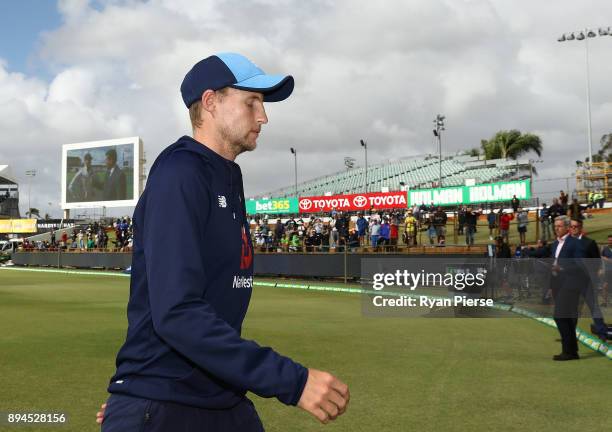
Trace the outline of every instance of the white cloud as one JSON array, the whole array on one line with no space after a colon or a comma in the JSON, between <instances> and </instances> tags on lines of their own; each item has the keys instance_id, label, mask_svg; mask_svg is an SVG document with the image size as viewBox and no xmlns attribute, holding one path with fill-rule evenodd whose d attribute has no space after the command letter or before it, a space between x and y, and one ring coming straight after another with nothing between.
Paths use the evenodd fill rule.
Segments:
<instances>
[{"instance_id":1,"label":"white cloud","mask_svg":"<svg viewBox=\"0 0 612 432\"><path fill-rule=\"evenodd\" d=\"M611 3L592 0L582 2L558 1L553 7L547 2L488 0L421 0L384 2L269 0L250 1L234 0L189 1L185 0L107 1L100 7L87 1L64 0L57 5L65 21L59 29L42 35L39 55L52 77L48 82L34 76L7 72L6 64L0 64L0 161L9 162L17 176L27 168L39 168L33 200L58 203L60 150L63 143L138 135L143 137L150 167L155 156L167 145L190 131L187 112L180 98L179 87L184 74L198 60L217 51L243 52L268 72L291 72L297 81L294 95L288 101L266 107L271 121L265 128L256 151L238 158L245 172L247 193L261 192L292 183L293 161L288 147L299 148L299 177L303 180L343 169L343 156L353 156L361 163L363 155L358 139L368 139L370 163L400 156L437 151L431 137L431 121L439 111L448 117L443 149L450 152L473 147L499 129L517 128L542 134L545 163L537 169L541 173L571 172L575 160L585 154L585 115L584 47L579 43L557 44L559 34L588 25L611 25L601 19L612 15ZM612 88L606 85L612 70L608 37L590 40L594 147L601 135L610 131Z\"/></svg>"}]
</instances>

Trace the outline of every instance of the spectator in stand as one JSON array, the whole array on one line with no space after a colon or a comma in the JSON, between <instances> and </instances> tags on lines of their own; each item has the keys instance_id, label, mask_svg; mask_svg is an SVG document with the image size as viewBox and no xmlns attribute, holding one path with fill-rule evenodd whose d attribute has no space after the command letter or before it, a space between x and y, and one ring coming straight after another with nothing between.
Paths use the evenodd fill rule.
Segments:
<instances>
[{"instance_id":1,"label":"spectator in stand","mask_svg":"<svg viewBox=\"0 0 612 432\"><path fill-rule=\"evenodd\" d=\"M551 227L554 223L554 221L558 216L565 215L565 211L563 210L563 206L562 206L557 198L553 198L553 203L548 209L548 214ZM552 231L552 226L551 229Z\"/></svg>"},{"instance_id":2,"label":"spectator in stand","mask_svg":"<svg viewBox=\"0 0 612 432\"><path fill-rule=\"evenodd\" d=\"M445 240L446 231L447 217L446 212L442 210L442 209L439 205L436 211L433 216L433 223L436 231L437 241L438 245L445 245Z\"/></svg>"},{"instance_id":3,"label":"spectator in stand","mask_svg":"<svg viewBox=\"0 0 612 432\"><path fill-rule=\"evenodd\" d=\"M282 223L280 217L276 222L274 230L274 237L276 246L280 245L280 241L283 237L285 231L285 227Z\"/></svg>"},{"instance_id":4,"label":"spectator in stand","mask_svg":"<svg viewBox=\"0 0 612 432\"><path fill-rule=\"evenodd\" d=\"M67 248L68 244L68 236L66 231L63 231L62 235L61 236L61 246L63 249Z\"/></svg>"},{"instance_id":5,"label":"spectator in stand","mask_svg":"<svg viewBox=\"0 0 612 432\"><path fill-rule=\"evenodd\" d=\"M335 248L337 245L339 241L339 237L338 226L340 225L338 222L338 215L336 211L334 210L331 217L330 224L331 231L330 236L330 247Z\"/></svg>"},{"instance_id":6,"label":"spectator in stand","mask_svg":"<svg viewBox=\"0 0 612 432\"><path fill-rule=\"evenodd\" d=\"M412 209L413 215L417 220L418 221L420 217L420 207L416 204L415 204Z\"/></svg>"},{"instance_id":7,"label":"spectator in stand","mask_svg":"<svg viewBox=\"0 0 612 432\"><path fill-rule=\"evenodd\" d=\"M492 207L487 215L487 219L489 230L489 240L493 240L494 229L495 230L497 226L497 224L498 214L494 211L493 207Z\"/></svg>"},{"instance_id":8,"label":"spectator in stand","mask_svg":"<svg viewBox=\"0 0 612 432\"><path fill-rule=\"evenodd\" d=\"M358 234L357 230L353 229L350 232L348 240L348 248L349 246L351 252L355 252L356 249L360 246L361 242L360 238Z\"/></svg>"},{"instance_id":9,"label":"spectator in stand","mask_svg":"<svg viewBox=\"0 0 612 432\"><path fill-rule=\"evenodd\" d=\"M603 208L604 206L605 201L605 197L601 190L599 190L595 193L594 198L594 200L597 207L597 204L599 208Z\"/></svg>"},{"instance_id":10,"label":"spectator in stand","mask_svg":"<svg viewBox=\"0 0 612 432\"><path fill-rule=\"evenodd\" d=\"M372 223L370 227L370 243L374 250L377 250L381 229L381 225L379 223L378 219L373 218L371 223Z\"/></svg>"},{"instance_id":11,"label":"spectator in stand","mask_svg":"<svg viewBox=\"0 0 612 432\"><path fill-rule=\"evenodd\" d=\"M529 256L533 258L537 258L541 259L543 258L547 258L551 257L550 248L546 241L542 239L538 239L537 241L536 248L530 250Z\"/></svg>"},{"instance_id":12,"label":"spectator in stand","mask_svg":"<svg viewBox=\"0 0 612 432\"><path fill-rule=\"evenodd\" d=\"M80 229L77 235L78 243L78 247L82 250L85 248L84 235L83 231L81 230Z\"/></svg>"},{"instance_id":13,"label":"spectator in stand","mask_svg":"<svg viewBox=\"0 0 612 432\"><path fill-rule=\"evenodd\" d=\"M93 249L95 245L93 237L90 235L87 240L87 250L89 250Z\"/></svg>"},{"instance_id":14,"label":"spectator in stand","mask_svg":"<svg viewBox=\"0 0 612 432\"><path fill-rule=\"evenodd\" d=\"M463 207L459 208L457 216L458 220L458 224L457 233L459 235L463 235L464 231L464 226L466 222L466 209L463 205Z\"/></svg>"},{"instance_id":15,"label":"spectator in stand","mask_svg":"<svg viewBox=\"0 0 612 432\"><path fill-rule=\"evenodd\" d=\"M542 207L539 211L540 230L541 232L540 238L545 241L549 241L552 236L550 226L549 210L546 205L547 204L543 202Z\"/></svg>"},{"instance_id":16,"label":"spectator in stand","mask_svg":"<svg viewBox=\"0 0 612 432\"><path fill-rule=\"evenodd\" d=\"M293 252L298 252L301 250L300 239L300 238L297 232L294 232L291 237L291 239L289 243L289 250Z\"/></svg>"},{"instance_id":17,"label":"spectator in stand","mask_svg":"<svg viewBox=\"0 0 612 432\"><path fill-rule=\"evenodd\" d=\"M336 226L338 230L339 239L342 244L345 244L348 238L349 232L349 226L350 220L348 216L345 212L340 211L338 217L337 221Z\"/></svg>"},{"instance_id":18,"label":"spectator in stand","mask_svg":"<svg viewBox=\"0 0 612 432\"><path fill-rule=\"evenodd\" d=\"M429 239L430 245L434 244L436 240L436 229L433 220L433 214L429 214L428 218L427 218L425 223L427 224L427 234Z\"/></svg>"},{"instance_id":19,"label":"spectator in stand","mask_svg":"<svg viewBox=\"0 0 612 432\"><path fill-rule=\"evenodd\" d=\"M519 239L521 247L526 244L526 236L528 221L528 212L519 207L517 217L517 230L519 234Z\"/></svg>"},{"instance_id":20,"label":"spectator in stand","mask_svg":"<svg viewBox=\"0 0 612 432\"><path fill-rule=\"evenodd\" d=\"M367 233L368 222L367 221L364 216L363 212L359 212L357 220L356 222L357 232L359 240L359 245L364 247L365 243L365 237Z\"/></svg>"},{"instance_id":21,"label":"spectator in stand","mask_svg":"<svg viewBox=\"0 0 612 432\"><path fill-rule=\"evenodd\" d=\"M587 205L586 207L587 209L594 208L596 204L595 203L594 198L595 194L594 192L589 190L588 192L587 190Z\"/></svg>"},{"instance_id":22,"label":"spectator in stand","mask_svg":"<svg viewBox=\"0 0 612 432\"><path fill-rule=\"evenodd\" d=\"M321 249L328 252L330 247L329 242L331 229L329 224L327 223L326 223L322 225L321 240Z\"/></svg>"},{"instance_id":23,"label":"spectator in stand","mask_svg":"<svg viewBox=\"0 0 612 432\"><path fill-rule=\"evenodd\" d=\"M391 250L395 251L397 248L399 232L399 214L393 214L390 220L390 240Z\"/></svg>"},{"instance_id":24,"label":"spectator in stand","mask_svg":"<svg viewBox=\"0 0 612 432\"><path fill-rule=\"evenodd\" d=\"M518 210L520 206L520 200L515 196L517 195L513 195L513 197L511 200L511 206L515 214Z\"/></svg>"},{"instance_id":25,"label":"spectator in stand","mask_svg":"<svg viewBox=\"0 0 612 432\"><path fill-rule=\"evenodd\" d=\"M567 213L568 207L568 196L562 189L560 192L559 201L562 208L562 213L560 214L564 215Z\"/></svg>"},{"instance_id":26,"label":"spectator in stand","mask_svg":"<svg viewBox=\"0 0 612 432\"><path fill-rule=\"evenodd\" d=\"M579 204L577 199L573 199L572 203L568 209L567 210L567 216L574 220L578 220L582 221L584 218L583 212L587 209L585 207Z\"/></svg>"},{"instance_id":27,"label":"spectator in stand","mask_svg":"<svg viewBox=\"0 0 612 432\"><path fill-rule=\"evenodd\" d=\"M502 209L502 213L500 217L500 235L506 242L507 243L509 239L509 229L510 223L514 218L514 214L510 214L503 210Z\"/></svg>"},{"instance_id":28,"label":"spectator in stand","mask_svg":"<svg viewBox=\"0 0 612 432\"><path fill-rule=\"evenodd\" d=\"M404 235L404 241L407 246L417 245L417 232L418 222L416 217L414 217L412 211L409 209L406 217L404 221L404 226L405 230Z\"/></svg>"},{"instance_id":29,"label":"spectator in stand","mask_svg":"<svg viewBox=\"0 0 612 432\"><path fill-rule=\"evenodd\" d=\"M468 207L465 211L465 231L466 245L471 246L474 244L474 234L478 219L482 212L473 211L471 207Z\"/></svg>"},{"instance_id":30,"label":"spectator in stand","mask_svg":"<svg viewBox=\"0 0 612 432\"><path fill-rule=\"evenodd\" d=\"M511 258L511 252L507 242L501 235L496 237L496 246L495 250L496 258Z\"/></svg>"},{"instance_id":31,"label":"spectator in stand","mask_svg":"<svg viewBox=\"0 0 612 432\"><path fill-rule=\"evenodd\" d=\"M390 243L390 228L389 221L387 216L383 217L383 222L380 226L380 230L378 244L384 246L383 250L385 251L389 249L387 247Z\"/></svg>"}]
</instances>

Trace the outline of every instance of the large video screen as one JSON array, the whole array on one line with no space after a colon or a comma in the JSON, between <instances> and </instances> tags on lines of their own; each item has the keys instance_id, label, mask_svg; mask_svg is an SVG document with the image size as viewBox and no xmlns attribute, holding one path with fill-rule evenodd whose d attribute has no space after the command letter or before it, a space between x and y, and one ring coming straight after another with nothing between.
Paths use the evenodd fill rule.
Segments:
<instances>
[{"instance_id":1,"label":"large video screen","mask_svg":"<svg viewBox=\"0 0 612 432\"><path fill-rule=\"evenodd\" d=\"M138 137L69 144L64 145L62 149L62 208L66 209L77 208L112 207L132 206L136 204L141 191L140 172L140 162L142 154L142 143Z\"/></svg>"}]
</instances>

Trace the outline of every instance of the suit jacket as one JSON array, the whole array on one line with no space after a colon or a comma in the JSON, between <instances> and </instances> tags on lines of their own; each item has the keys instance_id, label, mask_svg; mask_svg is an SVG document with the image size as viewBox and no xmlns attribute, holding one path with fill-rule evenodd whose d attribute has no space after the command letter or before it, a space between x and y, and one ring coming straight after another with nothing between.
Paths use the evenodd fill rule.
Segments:
<instances>
[{"instance_id":1,"label":"suit jacket","mask_svg":"<svg viewBox=\"0 0 612 432\"><path fill-rule=\"evenodd\" d=\"M580 241L586 258L601 258L600 252L597 244L594 240L589 238L583 235Z\"/></svg>"},{"instance_id":2,"label":"suit jacket","mask_svg":"<svg viewBox=\"0 0 612 432\"><path fill-rule=\"evenodd\" d=\"M126 177L122 170L116 164L111 175L107 173L104 185L103 192L103 200L123 200L127 199Z\"/></svg>"},{"instance_id":3,"label":"suit jacket","mask_svg":"<svg viewBox=\"0 0 612 432\"><path fill-rule=\"evenodd\" d=\"M555 301L554 318L578 318L578 306L580 294L584 285L588 283L588 276L583 261L585 254L582 242L578 239L568 235L556 260L560 270L553 272L550 282L553 295ZM552 243L551 250L551 258L555 259L556 252L559 245L558 239Z\"/></svg>"}]
</instances>

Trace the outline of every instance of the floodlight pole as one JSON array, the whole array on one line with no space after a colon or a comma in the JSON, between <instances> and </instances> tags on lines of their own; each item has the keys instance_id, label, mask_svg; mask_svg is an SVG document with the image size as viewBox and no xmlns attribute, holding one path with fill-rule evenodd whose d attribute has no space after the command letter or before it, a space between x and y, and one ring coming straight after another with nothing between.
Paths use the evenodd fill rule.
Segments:
<instances>
[{"instance_id":1,"label":"floodlight pole","mask_svg":"<svg viewBox=\"0 0 612 432\"><path fill-rule=\"evenodd\" d=\"M360 141L361 146L364 148L365 156L365 193L368 193L369 186L368 183L368 168L367 149L367 142L365 142L362 138Z\"/></svg>"},{"instance_id":2,"label":"floodlight pole","mask_svg":"<svg viewBox=\"0 0 612 432\"><path fill-rule=\"evenodd\" d=\"M290 149L292 154L294 155L294 174L295 178L294 189L294 193L296 199L298 197L297 188L297 151L295 148L291 147Z\"/></svg>"},{"instance_id":3,"label":"floodlight pole","mask_svg":"<svg viewBox=\"0 0 612 432\"><path fill-rule=\"evenodd\" d=\"M438 140L439 160L439 181L438 188L442 188L442 153L441 134L445 129L444 125L445 116L438 114L434 120L435 128L433 132L435 136L436 136Z\"/></svg>"},{"instance_id":4,"label":"floodlight pole","mask_svg":"<svg viewBox=\"0 0 612 432\"><path fill-rule=\"evenodd\" d=\"M592 167L593 160L592 145L592 128L591 115L590 92L590 75L589 58L588 39L591 38L597 37L597 34L594 30L587 28L580 31L564 34L556 40L559 42L571 41L576 40L580 41L584 40L585 44L585 58L586 80L587 120L587 133L589 157L589 168ZM599 36L612 36L612 29L608 26L607 29L603 28L598 29Z\"/></svg>"},{"instance_id":5,"label":"floodlight pole","mask_svg":"<svg viewBox=\"0 0 612 432\"><path fill-rule=\"evenodd\" d=\"M36 172L37 173L35 169L30 169L32 170L26 170L25 175L29 177L28 184L28 208L27 213L30 219L32 217L31 212L31 179L36 176Z\"/></svg>"},{"instance_id":6,"label":"floodlight pole","mask_svg":"<svg viewBox=\"0 0 612 432\"><path fill-rule=\"evenodd\" d=\"M592 166L593 161L592 148L592 128L591 115L590 92L590 77L589 58L588 41L589 37L587 36L585 39L585 54L586 76L586 86L587 108L587 118L588 126L587 130L588 134L589 163L589 166ZM584 32L587 33L587 31Z\"/></svg>"}]
</instances>

